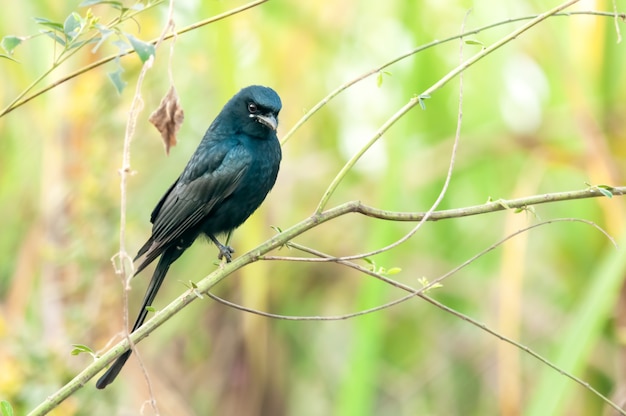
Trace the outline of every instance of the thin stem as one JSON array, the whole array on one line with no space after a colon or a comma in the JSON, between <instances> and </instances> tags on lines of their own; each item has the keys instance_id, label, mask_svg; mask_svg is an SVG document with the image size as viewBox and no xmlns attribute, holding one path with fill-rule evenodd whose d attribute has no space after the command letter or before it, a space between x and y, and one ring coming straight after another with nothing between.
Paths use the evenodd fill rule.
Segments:
<instances>
[{"instance_id":1,"label":"thin stem","mask_svg":"<svg viewBox=\"0 0 626 416\"><path fill-rule=\"evenodd\" d=\"M467 322L504 342L509 344L528 354L539 361L588 390L622 415L626 415L626 411L588 383L580 378L560 368L549 360L525 345L497 332L486 325L432 298L426 294L427 290L433 287L439 282L455 273L513 237L536 227L562 221L577 221L589 224L600 230L607 236L606 232L595 224L585 220L563 218L552 221L548 221L525 228L508 236L476 255L459 266L420 289L415 289L354 263L338 259L337 263L355 269L411 293L401 298L377 307L355 313L334 317L323 317L318 320L346 319L378 311L398 304L417 296L443 311ZM279 315L267 314L263 312L255 311L231 303L218 298L220 302L241 310L255 313L274 318L287 319L292 318ZM299 245L292 246L323 258L333 260L330 255ZM213 299L217 298L213 295L209 294ZM313 317L305 317L310 319Z\"/></svg>"},{"instance_id":2,"label":"thin stem","mask_svg":"<svg viewBox=\"0 0 626 416\"><path fill-rule=\"evenodd\" d=\"M34 416L45 414L85 385L92 378L108 364L129 349L129 340L136 344L145 338L157 328L177 314L182 309L198 298L196 292L205 293L229 275L247 265L261 259L263 255L288 243L298 236L320 224L349 213L365 213L368 209L357 201L353 201L328 210L320 214L311 216L283 231L257 247L228 263L223 265L197 283L196 288L188 290L155 315L127 338L124 338L112 348L91 364L59 390L49 396L28 415ZM543 203L566 199L552 198L553 194L526 198L526 202L515 200L523 206L530 206L532 201L536 203ZM599 197L605 195L592 189L569 193L571 199ZM383 219L402 221L412 220L403 215L396 218L393 212L388 214ZM478 212L465 215L465 209L449 210L445 218L453 218L451 211L455 211L459 216L474 215ZM625 195L626 187L610 189L614 195ZM488 204L492 211L507 209L501 204ZM434 212L428 220L442 219L438 212ZM376 210L377 214L385 211ZM414 217L420 217L418 212ZM272 258L264 257L269 260Z\"/></svg>"},{"instance_id":3,"label":"thin stem","mask_svg":"<svg viewBox=\"0 0 626 416\"><path fill-rule=\"evenodd\" d=\"M505 25L537 18L539 15L531 15L522 17L509 19L487 25L440 40L433 41L424 45L420 46L398 56L373 69L369 70L357 77L341 85L326 96L307 112L282 138L281 143L284 146L300 127L318 111L342 92L350 87L371 76L379 73L385 69L407 58L432 47L475 34L494 28ZM618 19L626 20L626 13L618 13L615 9L614 13L588 10L590 11L576 11L564 13L555 13L549 17L569 17L579 15L590 15L606 17L612 17L616 20Z\"/></svg>"},{"instance_id":4,"label":"thin stem","mask_svg":"<svg viewBox=\"0 0 626 416\"><path fill-rule=\"evenodd\" d=\"M37 97L63 83L111 61L117 58L129 55L136 52L132 49L103 58L72 73L54 82L20 101L28 92L46 76L50 74L55 67L51 68L34 82L5 108L0 113L0 118ZM174 33L168 35L162 40L167 40L173 37L239 13L269 1L270 0L256 0L218 15L203 20L188 26ZM151 40L149 43L155 45L159 38ZM160 3L165 0L160 0L148 7L152 7ZM145 7L142 11L146 11Z\"/></svg>"},{"instance_id":5,"label":"thin stem","mask_svg":"<svg viewBox=\"0 0 626 416\"><path fill-rule=\"evenodd\" d=\"M74 73L71 77L54 83L23 100L21 99L28 93L38 84L49 75L64 62L70 58L82 48L74 48L72 49L64 49L55 60L52 66L39 76L10 103L5 109L0 112L0 117L4 116L32 99L38 96L60 84L64 81L86 72L85 68L93 67L93 64ZM108 29L126 20L134 18L138 14L143 12L163 2L165 0L158 0L147 5L143 9L131 12L127 14L117 17L107 24ZM95 39L99 34L94 32L87 40L86 46L90 40ZM113 60L118 55L112 57Z\"/></svg>"},{"instance_id":6,"label":"thin stem","mask_svg":"<svg viewBox=\"0 0 626 416\"><path fill-rule=\"evenodd\" d=\"M409 111L418 104L422 104L424 99L431 96L434 92L441 88L455 77L477 62L501 47L512 41L531 28L543 21L549 17L578 2L580 0L570 0L538 16L493 44L486 48L455 68L418 96L413 98L384 123L370 139L343 167L333 180L323 195L317 208L316 213L321 212L324 208L340 183L365 152L397 121Z\"/></svg>"}]
</instances>

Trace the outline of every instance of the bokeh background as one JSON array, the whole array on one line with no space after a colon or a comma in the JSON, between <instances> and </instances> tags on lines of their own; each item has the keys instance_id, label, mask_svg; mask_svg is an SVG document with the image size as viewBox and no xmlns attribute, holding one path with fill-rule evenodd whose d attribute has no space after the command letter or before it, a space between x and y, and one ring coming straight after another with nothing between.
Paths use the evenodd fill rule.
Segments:
<instances>
[{"instance_id":1,"label":"bokeh background","mask_svg":"<svg viewBox=\"0 0 626 416\"><path fill-rule=\"evenodd\" d=\"M206 298L195 302L138 345L162 415L574 415L611 414L596 396L525 353L454 316L417 299L370 315L339 321L279 321L240 312ZM73 377L93 359L87 354L69 355L76 342L100 350L122 330L122 286L109 260L119 249L121 152L126 122L141 63L135 55L119 60L127 86L119 95L106 75L118 67L112 62L81 75L0 118L0 396L22 415ZM336 87L419 45L458 34L468 11L466 29L539 13L557 5L558 1L368 1L360 0L300 2L273 0L251 10L177 37L172 73L186 115L177 145L166 158L158 133L146 120L168 88L168 41L162 46L141 90L146 107L139 117L132 148L126 245L133 254L150 234L150 211L181 170L219 108L241 87L255 83L274 87L283 99L279 136L283 135L315 104ZM622 244L617 249L594 227L578 223L555 223L518 236L444 281L430 296L524 344L620 403L625 404L624 235L624 199L616 197L545 204L523 213L505 212L429 223L401 247L372 258L378 267L403 269L393 278L418 288L420 278L434 279L516 230L542 220L572 216L596 222ZM553 17L464 72L463 122L460 145L451 184L439 208L457 208L499 199L586 188L587 184L624 185L626 170L626 45L618 44L614 19L600 16ZM459 41L452 41L410 57L387 69L380 86L375 75L348 89L304 124L284 146L284 159L276 186L257 213L233 235L232 245L241 254L273 236L273 225L284 229L311 215L324 191L344 163L395 111L453 69L459 61ZM448 167L457 120L459 84L456 78L392 127L350 173L330 201L330 206L354 199L388 210L427 211L439 195ZM405 295L397 289L338 265L260 261L225 279L214 293L251 308L287 315L338 315L373 307ZM91 382L54 411L59 415L123 415L150 414L146 381L134 357L113 385L99 392ZM402 237L413 225L374 220L354 215L326 223L296 241L334 255L349 255L382 247ZM60 47L44 35L20 44L13 57L20 62L0 59L0 106L4 108L50 66ZM41 30L33 16L62 22L71 12L87 13L74 2L30 0L4 8L0 16L0 35L27 36ZM173 266L154 306L159 309L214 269L215 247L198 242ZM244 3L242 1L176 1L174 21L179 29ZM145 41L157 37L166 19L166 3L139 14L119 28ZM114 36L93 54L88 46L52 73L39 88L116 51ZM469 37L485 45L495 42L523 23L508 23ZM133 318L149 278L147 273L134 281L129 304ZM612 10L612 1L583 1L572 10ZM91 8L105 22L116 15L110 4ZM480 51L480 44L469 44L462 50L466 57ZM296 251L283 249L275 255L296 255ZM615 1L623 13L626 3Z\"/></svg>"}]
</instances>

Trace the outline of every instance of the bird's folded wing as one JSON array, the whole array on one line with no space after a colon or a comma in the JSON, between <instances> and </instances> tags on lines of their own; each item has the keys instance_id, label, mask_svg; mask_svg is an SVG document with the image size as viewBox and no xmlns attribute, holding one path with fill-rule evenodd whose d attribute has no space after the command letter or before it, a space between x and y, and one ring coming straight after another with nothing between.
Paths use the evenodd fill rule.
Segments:
<instances>
[{"instance_id":1,"label":"bird's folded wing","mask_svg":"<svg viewBox=\"0 0 626 416\"><path fill-rule=\"evenodd\" d=\"M214 207L232 194L249 168L251 157L243 146L235 146L226 152L220 164L211 171L208 166L202 169L203 160L191 160L189 164L194 163L193 170L198 173L192 177L181 177L160 202L152 216L153 227L150 239L146 245L138 252L139 270L143 268L161 254L163 250L179 239L187 232L200 225L211 213Z\"/></svg>"}]
</instances>

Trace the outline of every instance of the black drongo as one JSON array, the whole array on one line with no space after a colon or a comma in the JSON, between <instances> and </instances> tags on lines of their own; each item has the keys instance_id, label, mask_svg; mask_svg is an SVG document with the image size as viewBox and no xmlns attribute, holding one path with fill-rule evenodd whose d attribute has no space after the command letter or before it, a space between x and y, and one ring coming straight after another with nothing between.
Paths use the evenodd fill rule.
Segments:
<instances>
[{"instance_id":1,"label":"black drongo","mask_svg":"<svg viewBox=\"0 0 626 416\"><path fill-rule=\"evenodd\" d=\"M170 266L203 233L220 249L218 257L230 261L233 250L219 242L215 236L229 232L243 223L259 206L275 183L281 159L281 149L276 135L277 119L281 106L281 100L274 90L261 86L250 86L241 90L227 103L208 129L198 147L180 176L160 200L151 214L152 233L135 258L136 274L160 256L132 331L138 329L143 323L148 313L146 307L151 305ZM114 380L131 354L129 350L118 358L103 376L96 383L97 389L103 389Z\"/></svg>"}]
</instances>

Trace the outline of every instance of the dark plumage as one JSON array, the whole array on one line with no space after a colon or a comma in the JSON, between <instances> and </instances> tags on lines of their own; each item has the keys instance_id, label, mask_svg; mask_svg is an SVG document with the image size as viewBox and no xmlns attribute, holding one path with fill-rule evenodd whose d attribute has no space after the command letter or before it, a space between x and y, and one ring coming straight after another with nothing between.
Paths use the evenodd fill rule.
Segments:
<instances>
[{"instance_id":1,"label":"dark plumage","mask_svg":"<svg viewBox=\"0 0 626 416\"><path fill-rule=\"evenodd\" d=\"M135 276L160 255L159 260L146 293L137 319L133 327L133 332L143 324L147 314L146 307L151 305L170 266L195 240L201 233L207 236L220 248L218 258L225 258L230 263L233 250L219 242L216 236L230 231L242 224L259 206L275 183L281 159L281 149L276 135L277 119L281 106L281 100L274 90L261 86L250 86L241 90L227 103L208 129L198 147L180 176L160 200L151 214L152 234L139 251L135 259L137 265ZM118 358L103 376L96 383L97 389L103 389L114 380L131 354L129 350Z\"/></svg>"}]
</instances>

